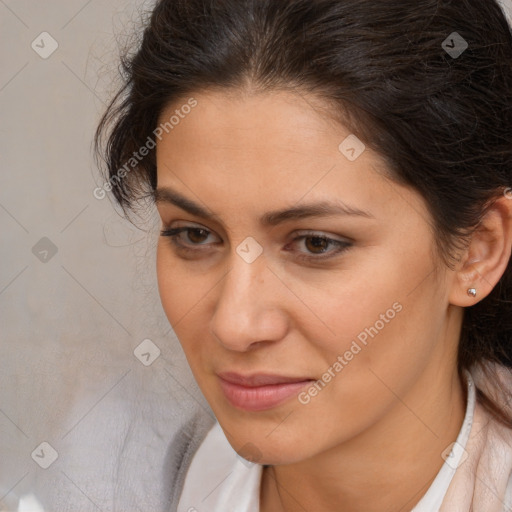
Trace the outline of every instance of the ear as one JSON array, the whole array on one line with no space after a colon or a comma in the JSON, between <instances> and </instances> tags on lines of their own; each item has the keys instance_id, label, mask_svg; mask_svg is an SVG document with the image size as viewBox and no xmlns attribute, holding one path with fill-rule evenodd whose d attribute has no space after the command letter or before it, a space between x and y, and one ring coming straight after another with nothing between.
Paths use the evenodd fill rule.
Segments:
<instances>
[{"instance_id":1,"label":"ear","mask_svg":"<svg viewBox=\"0 0 512 512\"><path fill-rule=\"evenodd\" d=\"M512 243L512 198L509 194L505 194L492 204L472 236L464 254L459 261L456 272L456 278L450 293L449 300L451 304L466 307L473 305L487 296L496 285L505 271L510 260ZM468 292L469 288L476 290L476 296L471 296Z\"/></svg>"}]
</instances>

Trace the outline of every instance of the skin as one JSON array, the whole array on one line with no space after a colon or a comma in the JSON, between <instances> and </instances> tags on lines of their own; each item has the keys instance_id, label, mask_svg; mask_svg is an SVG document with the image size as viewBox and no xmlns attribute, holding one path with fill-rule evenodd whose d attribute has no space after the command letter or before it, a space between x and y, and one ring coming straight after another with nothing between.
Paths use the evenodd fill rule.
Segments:
<instances>
[{"instance_id":1,"label":"skin","mask_svg":"<svg viewBox=\"0 0 512 512\"><path fill-rule=\"evenodd\" d=\"M238 451L249 442L257 448L260 464L274 465L263 470L260 511L408 511L419 501L443 464L442 453L457 437L465 412L465 389L456 372L456 353L464 307L475 303L489 292L504 271L511 251L510 200L499 201L481 232L459 256L456 268L448 269L437 255L429 210L419 194L388 179L383 158L368 148L353 162L349 161L337 147L352 131L322 114L314 100L292 92L206 91L193 95L199 104L157 143L158 188L169 187L210 212L212 216L206 220L162 199L156 202L163 228L188 227L208 230L182 233L177 239L193 252L177 248L169 237L160 236L157 249L157 276L162 305L184 351L195 379L234 449ZM265 373L319 379L365 328L372 326L397 302L403 308L306 406L295 397L267 411L245 412L230 405L220 387L216 372ZM369 215L331 215L289 220L271 227L260 225L260 217L267 212L322 200L338 200ZM344 251L325 260L312 238L293 240L307 229L316 235L352 242ZM249 235L259 243L264 252L252 263L247 263L235 250ZM172 103L160 117L165 121L182 103ZM471 285L479 289L477 298L469 297L466 292ZM335 254L336 246L328 245L326 254Z\"/></svg>"}]
</instances>

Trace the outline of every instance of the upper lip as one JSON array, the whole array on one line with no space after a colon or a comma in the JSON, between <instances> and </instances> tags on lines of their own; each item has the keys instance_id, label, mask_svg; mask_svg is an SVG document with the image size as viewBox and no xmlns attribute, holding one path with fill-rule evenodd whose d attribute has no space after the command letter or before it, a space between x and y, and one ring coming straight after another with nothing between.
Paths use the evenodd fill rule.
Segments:
<instances>
[{"instance_id":1,"label":"upper lip","mask_svg":"<svg viewBox=\"0 0 512 512\"><path fill-rule=\"evenodd\" d=\"M308 377L291 377L273 374L263 373L258 373L250 375L243 375L233 372L223 372L216 374L222 379L233 384L248 387L255 387L269 385L285 384L315 380Z\"/></svg>"}]
</instances>

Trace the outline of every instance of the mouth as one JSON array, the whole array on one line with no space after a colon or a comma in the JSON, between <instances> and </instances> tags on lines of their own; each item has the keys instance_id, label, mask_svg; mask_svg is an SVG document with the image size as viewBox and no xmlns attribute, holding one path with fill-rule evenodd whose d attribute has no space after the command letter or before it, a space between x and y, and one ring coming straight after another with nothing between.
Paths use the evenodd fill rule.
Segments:
<instances>
[{"instance_id":1,"label":"mouth","mask_svg":"<svg viewBox=\"0 0 512 512\"><path fill-rule=\"evenodd\" d=\"M218 373L221 388L226 398L231 405L241 410L254 412L266 410L273 408L279 405L300 392L301 389L316 380L308 377L290 377L277 375L265 374L242 375L230 372Z\"/></svg>"}]
</instances>

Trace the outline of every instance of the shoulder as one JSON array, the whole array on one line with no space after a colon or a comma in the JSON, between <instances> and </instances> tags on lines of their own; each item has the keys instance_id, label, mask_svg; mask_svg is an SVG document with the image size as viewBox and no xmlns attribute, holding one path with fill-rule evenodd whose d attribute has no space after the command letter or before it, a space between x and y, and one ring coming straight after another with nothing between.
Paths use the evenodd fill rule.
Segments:
<instances>
[{"instance_id":1,"label":"shoulder","mask_svg":"<svg viewBox=\"0 0 512 512\"><path fill-rule=\"evenodd\" d=\"M177 512L224 512L228 511L247 512L258 512L259 506L260 484L263 466L246 459L232 448L220 424L216 422L201 443L189 465L179 497Z\"/></svg>"},{"instance_id":2,"label":"shoulder","mask_svg":"<svg viewBox=\"0 0 512 512\"><path fill-rule=\"evenodd\" d=\"M164 471L164 478L165 484L168 490L168 494L169 512L176 512L187 471L196 452L208 433L215 424L215 419L209 415L202 411L198 411L180 427L169 444L165 458Z\"/></svg>"},{"instance_id":3,"label":"shoulder","mask_svg":"<svg viewBox=\"0 0 512 512\"><path fill-rule=\"evenodd\" d=\"M477 512L486 512L492 510L502 510L503 505L512 506L512 422L508 421L508 426L496 418L484 405L483 393L501 407L505 414L511 417L512 375L510 368L493 363L486 363L472 368L470 372L477 390L477 399L471 424L471 431L466 446L462 449L463 455L455 468L454 476L440 510L442 512L450 512L454 510L471 510Z\"/></svg>"}]
</instances>

